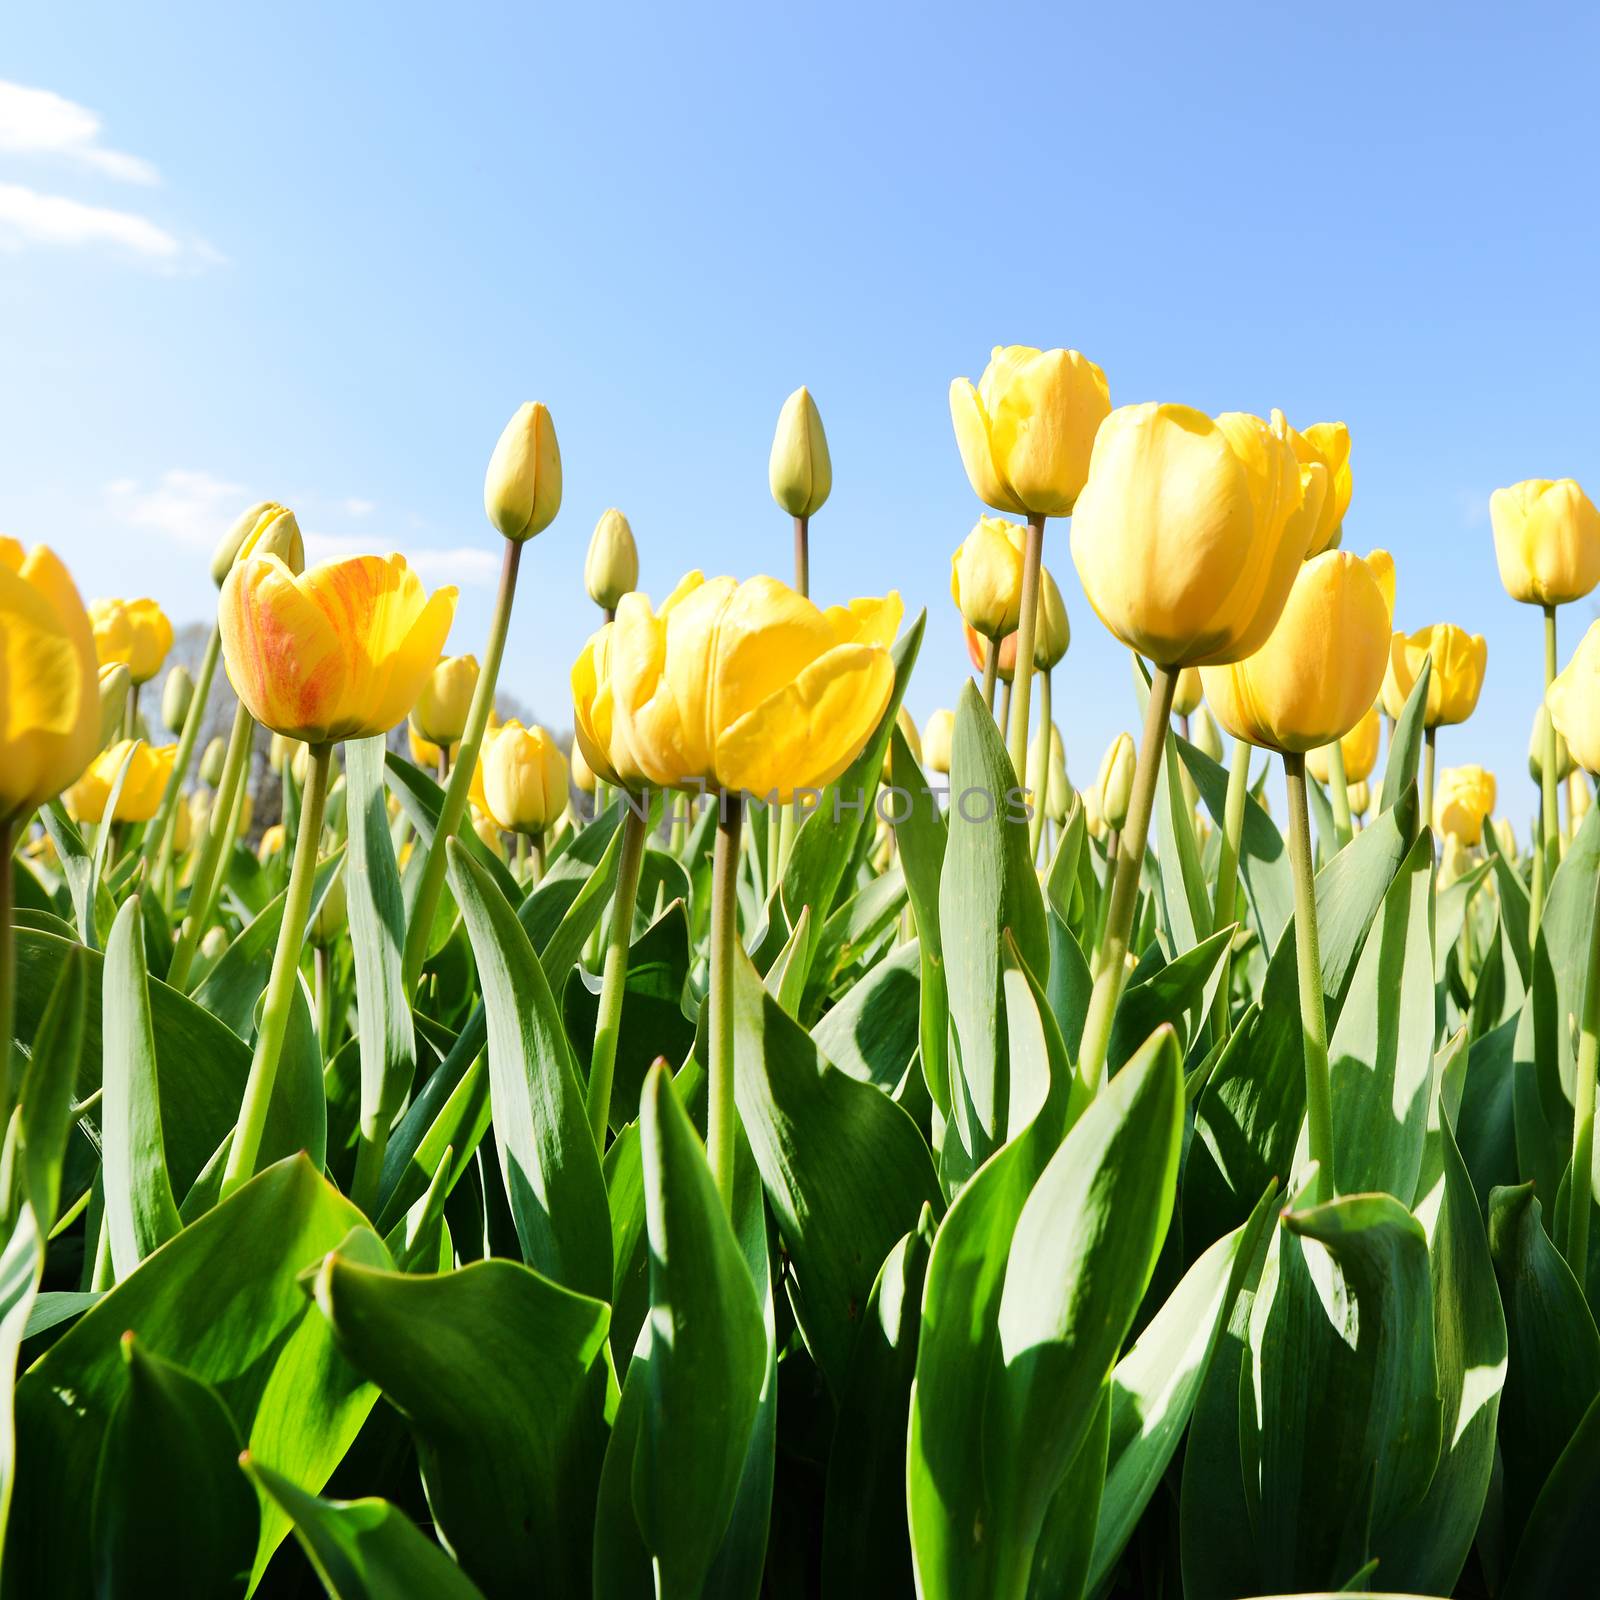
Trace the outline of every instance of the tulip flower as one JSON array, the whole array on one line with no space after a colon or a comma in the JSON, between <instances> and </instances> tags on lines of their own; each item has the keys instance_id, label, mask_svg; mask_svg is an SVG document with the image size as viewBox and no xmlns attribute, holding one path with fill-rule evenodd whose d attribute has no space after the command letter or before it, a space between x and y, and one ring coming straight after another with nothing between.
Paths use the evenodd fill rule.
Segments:
<instances>
[{"instance_id":1,"label":"tulip flower","mask_svg":"<svg viewBox=\"0 0 1600 1600\"><path fill-rule=\"evenodd\" d=\"M464 655L442 658L427 676L410 714L410 725L421 738L436 747L448 747L459 741L464 730L479 676L479 668L475 656Z\"/></svg>"},{"instance_id":2,"label":"tulip flower","mask_svg":"<svg viewBox=\"0 0 1600 1600\"><path fill-rule=\"evenodd\" d=\"M344 873L341 871L333 878L325 892L317 914L310 922L308 933L313 944L320 950L326 950L344 936L348 923L347 896Z\"/></svg>"},{"instance_id":3,"label":"tulip flower","mask_svg":"<svg viewBox=\"0 0 1600 1600\"><path fill-rule=\"evenodd\" d=\"M804 596L809 593L809 520L824 505L832 489L831 459L820 414L806 386L791 393L780 412L769 460L769 484L774 500L794 521L795 590Z\"/></svg>"},{"instance_id":4,"label":"tulip flower","mask_svg":"<svg viewBox=\"0 0 1600 1600\"><path fill-rule=\"evenodd\" d=\"M126 709L131 687L131 678L125 663L116 662L97 667L97 681L100 709L100 732L99 747L103 749L117 738L124 727Z\"/></svg>"},{"instance_id":5,"label":"tulip flower","mask_svg":"<svg viewBox=\"0 0 1600 1600\"><path fill-rule=\"evenodd\" d=\"M216 735L208 744L201 758L199 773L203 782L215 789L220 782L226 757L227 741L220 735Z\"/></svg>"},{"instance_id":6,"label":"tulip flower","mask_svg":"<svg viewBox=\"0 0 1600 1600\"><path fill-rule=\"evenodd\" d=\"M1375 703L1360 720L1338 742L1343 764L1344 780L1349 787L1366 781L1375 770L1381 738L1381 718ZM1328 786L1333 780L1330 745L1307 751L1307 767L1320 782Z\"/></svg>"},{"instance_id":7,"label":"tulip flower","mask_svg":"<svg viewBox=\"0 0 1600 1600\"><path fill-rule=\"evenodd\" d=\"M1042 784L1033 792L1032 803L1036 814L1046 816L1057 825L1064 822L1073 790L1068 779L1063 741L1058 728L1052 722L1049 726L1049 744L1046 748L1044 726L1036 733L1030 758L1030 770L1045 775Z\"/></svg>"},{"instance_id":8,"label":"tulip flower","mask_svg":"<svg viewBox=\"0 0 1600 1600\"><path fill-rule=\"evenodd\" d=\"M1555 731L1547 705L1542 700L1536 712L1528 749L1528 774L1536 785L1542 785L1544 761L1548 741L1553 740L1555 755L1555 773L1557 782L1565 782L1574 769L1574 764L1564 737Z\"/></svg>"},{"instance_id":9,"label":"tulip flower","mask_svg":"<svg viewBox=\"0 0 1600 1600\"><path fill-rule=\"evenodd\" d=\"M133 685L137 688L158 674L172 645L173 633L170 622L154 600L145 598L133 600L105 599L93 601L88 609L99 663L122 662L128 666Z\"/></svg>"},{"instance_id":10,"label":"tulip flower","mask_svg":"<svg viewBox=\"0 0 1600 1600\"><path fill-rule=\"evenodd\" d=\"M1347 801L1351 814L1358 819L1364 818L1371 804L1370 785L1363 780L1347 785Z\"/></svg>"},{"instance_id":11,"label":"tulip flower","mask_svg":"<svg viewBox=\"0 0 1600 1600\"><path fill-rule=\"evenodd\" d=\"M1572 761L1589 773L1600 773L1600 621L1590 625L1569 663L1554 679L1546 695L1546 703L1554 730L1565 742Z\"/></svg>"},{"instance_id":12,"label":"tulip flower","mask_svg":"<svg viewBox=\"0 0 1600 1600\"><path fill-rule=\"evenodd\" d=\"M1410 634L1394 633L1382 688L1384 709L1392 719L1400 717L1425 658L1433 658L1424 721L1427 728L1461 723L1471 716L1481 690L1486 668L1487 646L1482 635L1470 635L1454 624L1440 622Z\"/></svg>"},{"instance_id":13,"label":"tulip flower","mask_svg":"<svg viewBox=\"0 0 1600 1600\"><path fill-rule=\"evenodd\" d=\"M80 821L99 823L107 820L133 823L148 822L157 812L176 753L176 744L154 747L141 740L122 740L100 753L66 795L68 810ZM104 815L113 789L125 762L128 769L110 819Z\"/></svg>"},{"instance_id":14,"label":"tulip flower","mask_svg":"<svg viewBox=\"0 0 1600 1600\"><path fill-rule=\"evenodd\" d=\"M177 734L181 734L194 698L195 687L193 678L181 662L169 671L162 695L162 720L166 727Z\"/></svg>"},{"instance_id":15,"label":"tulip flower","mask_svg":"<svg viewBox=\"0 0 1600 1600\"><path fill-rule=\"evenodd\" d=\"M1191 720L1189 737L1192 744L1213 761L1220 764L1224 753L1220 731L1216 721L1203 702L1194 712Z\"/></svg>"},{"instance_id":16,"label":"tulip flower","mask_svg":"<svg viewBox=\"0 0 1600 1600\"><path fill-rule=\"evenodd\" d=\"M1126 822L1130 807L1136 767L1136 752L1131 735L1120 732L1103 755L1096 786L1100 801L1099 810L1109 829L1120 832Z\"/></svg>"},{"instance_id":17,"label":"tulip flower","mask_svg":"<svg viewBox=\"0 0 1600 1600\"><path fill-rule=\"evenodd\" d=\"M1188 718L1200 706L1203 695L1203 687L1199 669L1192 667L1185 667L1176 674L1172 705L1172 713L1182 718Z\"/></svg>"},{"instance_id":18,"label":"tulip flower","mask_svg":"<svg viewBox=\"0 0 1600 1600\"><path fill-rule=\"evenodd\" d=\"M1019 622L1023 572L1023 528L1002 518L983 516L951 557L951 596L966 623L992 643L1015 631Z\"/></svg>"},{"instance_id":19,"label":"tulip flower","mask_svg":"<svg viewBox=\"0 0 1600 1600\"><path fill-rule=\"evenodd\" d=\"M1350 462L1350 440L1348 428L1343 422L1313 424L1301 432L1288 425L1281 411L1272 411L1272 426L1285 433L1300 463L1321 465L1326 475L1327 490L1323 498L1316 529L1307 550L1307 558L1338 546L1342 533L1342 523L1351 500L1353 483Z\"/></svg>"},{"instance_id":20,"label":"tulip flower","mask_svg":"<svg viewBox=\"0 0 1600 1600\"><path fill-rule=\"evenodd\" d=\"M923 756L920 734L908 709L902 705L897 712L897 727L904 738L914 761L921 767ZM904 786L916 781L913 774L902 774L899 780L895 779L893 767L893 738L886 745L880 780L887 785L899 781Z\"/></svg>"},{"instance_id":21,"label":"tulip flower","mask_svg":"<svg viewBox=\"0 0 1600 1600\"><path fill-rule=\"evenodd\" d=\"M1600 582L1600 512L1574 479L1555 480L1532 479L1495 491L1489 502L1498 569L1503 586L1514 601L1548 608L1585 598Z\"/></svg>"},{"instance_id":22,"label":"tulip flower","mask_svg":"<svg viewBox=\"0 0 1600 1600\"><path fill-rule=\"evenodd\" d=\"M220 590L241 554L248 552L266 554L269 550L280 555L293 570L300 571L304 566L303 540L294 513L278 502L264 501L250 506L237 518L217 546L213 557L212 574L215 585Z\"/></svg>"},{"instance_id":23,"label":"tulip flower","mask_svg":"<svg viewBox=\"0 0 1600 1600\"><path fill-rule=\"evenodd\" d=\"M564 815L568 800L568 765L560 749L543 727L527 727L512 719L486 737L480 758L486 809L501 829L538 840Z\"/></svg>"},{"instance_id":24,"label":"tulip flower","mask_svg":"<svg viewBox=\"0 0 1600 1600\"><path fill-rule=\"evenodd\" d=\"M1484 823L1492 812L1496 801L1496 783L1493 774L1477 764L1443 769L1436 791L1433 824L1436 832L1453 837L1463 846L1475 846L1480 842Z\"/></svg>"},{"instance_id":25,"label":"tulip flower","mask_svg":"<svg viewBox=\"0 0 1600 1600\"><path fill-rule=\"evenodd\" d=\"M610 617L622 595L637 588L639 568L637 546L628 520L618 509L610 508L603 513L592 534L585 564L585 585L591 599Z\"/></svg>"},{"instance_id":26,"label":"tulip flower","mask_svg":"<svg viewBox=\"0 0 1600 1600\"><path fill-rule=\"evenodd\" d=\"M937 709L930 715L922 730L921 743L925 767L928 771L944 775L949 773L955 721L953 712L946 709Z\"/></svg>"},{"instance_id":27,"label":"tulip flower","mask_svg":"<svg viewBox=\"0 0 1600 1600\"><path fill-rule=\"evenodd\" d=\"M489 521L508 540L519 544L543 531L557 516L562 498L562 462L554 428L547 406L538 402L524 402L504 428L491 457L485 481L484 502Z\"/></svg>"},{"instance_id":28,"label":"tulip flower","mask_svg":"<svg viewBox=\"0 0 1600 1600\"><path fill-rule=\"evenodd\" d=\"M273 823L264 830L257 847L257 859L264 865L273 857L282 853L285 846L287 837L285 825L281 823Z\"/></svg>"},{"instance_id":29,"label":"tulip flower","mask_svg":"<svg viewBox=\"0 0 1600 1600\"><path fill-rule=\"evenodd\" d=\"M1079 792L1079 796L1084 808L1086 829L1091 836L1097 839L1105 838L1108 830L1102 809L1101 787L1098 782Z\"/></svg>"},{"instance_id":30,"label":"tulip flower","mask_svg":"<svg viewBox=\"0 0 1600 1600\"><path fill-rule=\"evenodd\" d=\"M573 784L582 793L593 796L595 792L596 775L584 754L579 741L575 735L568 755Z\"/></svg>"}]
</instances>

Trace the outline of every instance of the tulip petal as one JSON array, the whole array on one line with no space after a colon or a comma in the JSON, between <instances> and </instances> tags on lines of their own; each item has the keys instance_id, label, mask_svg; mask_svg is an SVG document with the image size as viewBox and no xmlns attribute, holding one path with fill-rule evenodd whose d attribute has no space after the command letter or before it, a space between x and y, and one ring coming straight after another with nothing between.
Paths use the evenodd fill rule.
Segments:
<instances>
[{"instance_id":1,"label":"tulip petal","mask_svg":"<svg viewBox=\"0 0 1600 1600\"><path fill-rule=\"evenodd\" d=\"M292 738L324 740L343 700L347 675L344 652L327 614L278 557L268 556L241 562L231 570L222 590L218 618L229 681L257 723Z\"/></svg>"},{"instance_id":2,"label":"tulip petal","mask_svg":"<svg viewBox=\"0 0 1600 1600\"><path fill-rule=\"evenodd\" d=\"M978 393L969 380L961 378L953 381L950 390L950 405L953 424L961 457L972 487L980 500L994 508L1017 515L1026 515L1025 508L1015 493L999 472L991 442L989 421Z\"/></svg>"}]
</instances>

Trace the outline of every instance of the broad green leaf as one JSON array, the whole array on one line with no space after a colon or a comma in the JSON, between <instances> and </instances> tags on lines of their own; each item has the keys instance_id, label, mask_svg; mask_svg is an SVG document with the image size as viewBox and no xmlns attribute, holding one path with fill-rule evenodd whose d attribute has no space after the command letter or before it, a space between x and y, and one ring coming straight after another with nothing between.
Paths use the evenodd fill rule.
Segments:
<instances>
[{"instance_id":1,"label":"broad green leaf","mask_svg":"<svg viewBox=\"0 0 1600 1600\"><path fill-rule=\"evenodd\" d=\"M922 1014L919 974L926 980L927 966L918 939L900 946L864 974L810 1031L822 1056L853 1078L871 1084L892 1097L897 1095L917 1057Z\"/></svg>"},{"instance_id":2,"label":"broad green leaf","mask_svg":"<svg viewBox=\"0 0 1600 1600\"><path fill-rule=\"evenodd\" d=\"M104 1048L101 1115L105 1214L116 1279L126 1278L143 1259L179 1232L181 1225L167 1169L155 1044L145 964L139 896L124 902L111 931L104 961Z\"/></svg>"},{"instance_id":3,"label":"broad green leaf","mask_svg":"<svg viewBox=\"0 0 1600 1600\"><path fill-rule=\"evenodd\" d=\"M351 1501L326 1500L307 1493L251 1456L241 1463L262 1492L293 1521L294 1532L323 1585L334 1600L482 1600L481 1592L435 1543L419 1532L400 1510L380 1498Z\"/></svg>"},{"instance_id":4,"label":"broad green leaf","mask_svg":"<svg viewBox=\"0 0 1600 1600\"><path fill-rule=\"evenodd\" d=\"M1155 813L1157 861L1169 957L1176 958L1208 937L1212 931L1210 893L1202 872L1193 814L1183 787L1183 773L1176 745L1177 735L1169 728L1165 736L1164 758L1157 785Z\"/></svg>"},{"instance_id":5,"label":"broad green leaf","mask_svg":"<svg viewBox=\"0 0 1600 1600\"><path fill-rule=\"evenodd\" d=\"M1594 1486L1600 1479L1600 1397L1598 1393L1587 1407L1542 1486L1529 1515L1525 1531L1499 1595L1501 1600L1545 1600L1551 1596L1583 1594L1592 1588L1594 1577Z\"/></svg>"},{"instance_id":6,"label":"broad green leaf","mask_svg":"<svg viewBox=\"0 0 1600 1600\"><path fill-rule=\"evenodd\" d=\"M909 802L894 824L897 847L918 937L920 975L918 1029L923 1072L931 1095L942 1116L949 1116L950 1102L948 1051L949 1013L939 916L940 883L947 844L947 825L936 799L898 727L892 736L892 758L895 773L909 775L903 786L909 791Z\"/></svg>"},{"instance_id":7,"label":"broad green leaf","mask_svg":"<svg viewBox=\"0 0 1600 1600\"><path fill-rule=\"evenodd\" d=\"M906 887L899 867L892 867L872 880L835 910L814 940L807 973L805 995L799 1015L808 1022L818 1016L838 980L853 967L863 963L882 936L891 929L906 903Z\"/></svg>"},{"instance_id":8,"label":"broad green leaf","mask_svg":"<svg viewBox=\"0 0 1600 1600\"><path fill-rule=\"evenodd\" d=\"M19 1143L23 1201L31 1206L42 1234L54 1228L59 1210L64 1162L83 1050L88 960L82 945L69 945L44 1012L31 1032L31 1053L21 1069L17 1131Z\"/></svg>"},{"instance_id":9,"label":"broad green leaf","mask_svg":"<svg viewBox=\"0 0 1600 1600\"><path fill-rule=\"evenodd\" d=\"M162 1595L177 1600L211 1600L244 1595L259 1536L257 1497L235 1467L241 1444L237 1426L213 1387L148 1349L130 1332L121 1341L125 1372L124 1387L111 1412L97 1469L90 1527L97 1595Z\"/></svg>"},{"instance_id":10,"label":"broad green leaf","mask_svg":"<svg viewBox=\"0 0 1600 1600\"><path fill-rule=\"evenodd\" d=\"M109 894L99 879L94 859L77 826L69 817L61 800L56 798L40 810L39 819L55 847L72 904L79 936L88 948L98 951L101 942L100 929L109 927L114 911Z\"/></svg>"},{"instance_id":11,"label":"broad green leaf","mask_svg":"<svg viewBox=\"0 0 1600 1600\"><path fill-rule=\"evenodd\" d=\"M587 1120L576 1067L549 988L524 930L486 872L452 840L448 870L474 948L487 1016L489 1072L494 1127L504 1182L526 1262L562 1286L603 1301L611 1290L610 1234L603 1176Z\"/></svg>"},{"instance_id":12,"label":"broad green leaf","mask_svg":"<svg viewBox=\"0 0 1600 1600\"><path fill-rule=\"evenodd\" d=\"M563 1289L522 1264L492 1259L436 1276L412 1276L367 1266L336 1251L325 1259L316 1277L316 1300L346 1358L399 1408L412 1430L429 1505L443 1538L465 1571L489 1593L589 1592L595 1494L617 1392L608 1351L609 1310L606 1304Z\"/></svg>"},{"instance_id":13,"label":"broad green leaf","mask_svg":"<svg viewBox=\"0 0 1600 1600\"><path fill-rule=\"evenodd\" d=\"M1431 655L1426 658L1400 716L1390 731L1382 785L1377 804L1378 816L1396 807L1410 788L1416 783L1418 762L1425 734L1424 721L1432 668Z\"/></svg>"},{"instance_id":14,"label":"broad green leaf","mask_svg":"<svg viewBox=\"0 0 1600 1600\"><path fill-rule=\"evenodd\" d=\"M1523 985L1527 984L1531 969L1530 892L1514 865L1504 855L1496 831L1491 827L1484 831L1484 843L1493 867L1495 883L1499 900L1501 923Z\"/></svg>"},{"instance_id":15,"label":"broad green leaf","mask_svg":"<svg viewBox=\"0 0 1600 1600\"><path fill-rule=\"evenodd\" d=\"M1109 1069L1114 1074L1162 1024L1172 1025L1182 1045L1189 1041L1192 1023L1205 1017L1220 963L1237 930L1232 924L1186 948L1177 958L1161 965L1145 979L1130 981L1118 1004L1108 1056Z\"/></svg>"},{"instance_id":16,"label":"broad green leaf","mask_svg":"<svg viewBox=\"0 0 1600 1600\"><path fill-rule=\"evenodd\" d=\"M1513 1016L1471 1044L1462 1100L1455 1127L1457 1143L1472 1180L1473 1187L1480 1209L1486 1212L1491 1189L1515 1184L1518 1178L1516 1141L1513 1049L1521 1017Z\"/></svg>"}]
</instances>

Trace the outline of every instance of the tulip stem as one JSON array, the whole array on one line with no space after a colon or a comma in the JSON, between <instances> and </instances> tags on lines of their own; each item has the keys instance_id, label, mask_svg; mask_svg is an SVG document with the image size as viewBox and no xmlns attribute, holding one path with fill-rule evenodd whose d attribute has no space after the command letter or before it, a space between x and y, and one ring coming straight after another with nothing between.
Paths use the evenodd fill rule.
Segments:
<instances>
[{"instance_id":1,"label":"tulip stem","mask_svg":"<svg viewBox=\"0 0 1600 1600\"><path fill-rule=\"evenodd\" d=\"M630 806L624 808L623 833L586 1096L586 1111L597 1149L604 1153L635 909L643 855L648 829L647 817Z\"/></svg>"},{"instance_id":2,"label":"tulip stem","mask_svg":"<svg viewBox=\"0 0 1600 1600\"><path fill-rule=\"evenodd\" d=\"M1348 794L1348 787L1341 740L1336 739L1327 747L1328 755L1330 797L1339 847L1349 844L1354 836Z\"/></svg>"},{"instance_id":3,"label":"tulip stem","mask_svg":"<svg viewBox=\"0 0 1600 1600\"><path fill-rule=\"evenodd\" d=\"M512 612L522 545L516 540L506 540L501 576L483 662L459 746L426 858L408 928L403 963L403 980L406 994L415 996L445 875L447 841L455 834L464 813L495 691Z\"/></svg>"},{"instance_id":4,"label":"tulip stem","mask_svg":"<svg viewBox=\"0 0 1600 1600\"><path fill-rule=\"evenodd\" d=\"M1030 702L1045 521L1044 515L1030 515L1024 540L1021 606L1017 632L1017 650L1013 675L1013 691L1009 722L1009 749L1019 785L1026 790Z\"/></svg>"},{"instance_id":5,"label":"tulip stem","mask_svg":"<svg viewBox=\"0 0 1600 1600\"><path fill-rule=\"evenodd\" d=\"M1038 860L1053 760L1053 737L1052 676L1050 670L1046 669L1040 673L1040 736L1043 753L1043 772L1035 787L1037 791L1033 797L1030 844L1032 861Z\"/></svg>"},{"instance_id":6,"label":"tulip stem","mask_svg":"<svg viewBox=\"0 0 1600 1600\"><path fill-rule=\"evenodd\" d=\"M0 1096L0 1130L9 1130L12 1109L16 1103L18 1087L12 1080L12 1040L15 1006L15 958L13 921L14 867L13 854L17 841L17 831L14 817L0 823ZM0 1194L0 1207L10 1198Z\"/></svg>"},{"instance_id":7,"label":"tulip stem","mask_svg":"<svg viewBox=\"0 0 1600 1600\"><path fill-rule=\"evenodd\" d=\"M1097 1092L1106 1062L1115 1014L1126 976L1126 959L1145 856L1149 824L1177 678L1176 670L1158 666L1153 670L1128 812L1118 840L1104 936L1096 955L1093 987L1078 1061L1078 1076L1091 1093ZM1031 660L1031 647L1025 652L1019 640L1018 663Z\"/></svg>"},{"instance_id":8,"label":"tulip stem","mask_svg":"<svg viewBox=\"0 0 1600 1600\"><path fill-rule=\"evenodd\" d=\"M248 765L255 724L247 708L239 702L227 748L223 769L197 847L196 866L191 880L189 904L166 980L170 986L186 994L186 981L199 943L208 927L214 891L221 874L223 848L232 835L232 819L243 773Z\"/></svg>"},{"instance_id":9,"label":"tulip stem","mask_svg":"<svg viewBox=\"0 0 1600 1600\"><path fill-rule=\"evenodd\" d=\"M1120 831L1114 827L1108 827L1106 838L1106 854L1104 874L1091 958L1095 958L1099 950L1103 946L1120 847Z\"/></svg>"},{"instance_id":10,"label":"tulip stem","mask_svg":"<svg viewBox=\"0 0 1600 1600\"><path fill-rule=\"evenodd\" d=\"M301 818L279 932L252 1061L239 1116L225 1166L221 1194L225 1198L253 1175L271 1102L277 1069L299 974L299 964L315 881L318 849L333 745L325 743L310 746L310 768L303 792Z\"/></svg>"},{"instance_id":11,"label":"tulip stem","mask_svg":"<svg viewBox=\"0 0 1600 1600\"><path fill-rule=\"evenodd\" d=\"M529 874L528 885L530 889L537 886L543 879L545 864L545 836L541 834L532 838L529 842Z\"/></svg>"},{"instance_id":12,"label":"tulip stem","mask_svg":"<svg viewBox=\"0 0 1600 1600\"><path fill-rule=\"evenodd\" d=\"M1574 1093L1574 1139L1568 1198L1567 1261L1587 1296L1588 1236L1591 1204L1597 1062L1600 1058L1600 874L1596 876L1591 918L1586 974Z\"/></svg>"},{"instance_id":13,"label":"tulip stem","mask_svg":"<svg viewBox=\"0 0 1600 1600\"><path fill-rule=\"evenodd\" d=\"M1425 729L1422 779L1422 818L1424 827L1432 829L1433 821L1433 810L1436 752L1437 728L1430 726Z\"/></svg>"},{"instance_id":14,"label":"tulip stem","mask_svg":"<svg viewBox=\"0 0 1600 1600\"><path fill-rule=\"evenodd\" d=\"M999 649L999 642L988 638L985 642L984 672L983 681L983 697L986 708L992 716L995 709L995 696L998 677Z\"/></svg>"},{"instance_id":15,"label":"tulip stem","mask_svg":"<svg viewBox=\"0 0 1600 1600\"><path fill-rule=\"evenodd\" d=\"M331 1031L331 1008L332 1000L329 950L319 945L315 949L313 955L314 992L318 1043L325 1062L327 1058Z\"/></svg>"},{"instance_id":16,"label":"tulip stem","mask_svg":"<svg viewBox=\"0 0 1600 1600\"><path fill-rule=\"evenodd\" d=\"M124 706L124 719L123 734L124 738L131 740L137 737L138 716L138 702L141 686L134 682L130 686Z\"/></svg>"},{"instance_id":17,"label":"tulip stem","mask_svg":"<svg viewBox=\"0 0 1600 1600\"><path fill-rule=\"evenodd\" d=\"M1319 1171L1311 1203L1327 1200L1337 1192L1334 1180L1331 1090L1325 1012L1304 756L1298 753L1283 754L1289 813L1289 849L1295 889L1295 933L1306 1085L1308 1150Z\"/></svg>"},{"instance_id":18,"label":"tulip stem","mask_svg":"<svg viewBox=\"0 0 1600 1600\"><path fill-rule=\"evenodd\" d=\"M176 813L182 785L192 758L206 707L220 649L220 629L214 626L202 658L189 709L180 732L174 763L155 822L147 832L144 844L144 858L147 874L156 884L165 880L171 860L176 829Z\"/></svg>"},{"instance_id":19,"label":"tulip stem","mask_svg":"<svg viewBox=\"0 0 1600 1600\"><path fill-rule=\"evenodd\" d=\"M1248 791L1252 747L1246 740L1235 738L1225 805L1223 832L1220 845L1212 927L1222 929L1236 920L1238 874L1242 848L1242 834ZM1213 1037L1216 1043L1225 1043L1231 1032L1231 941L1221 958L1221 974L1213 1007Z\"/></svg>"},{"instance_id":20,"label":"tulip stem","mask_svg":"<svg viewBox=\"0 0 1600 1600\"><path fill-rule=\"evenodd\" d=\"M738 795L718 795L719 819L714 851L711 920L710 976L708 1153L711 1172L724 1205L731 1218L734 1187L735 1121L733 1016L734 964L738 954L737 888L744 803Z\"/></svg>"},{"instance_id":21,"label":"tulip stem","mask_svg":"<svg viewBox=\"0 0 1600 1600\"><path fill-rule=\"evenodd\" d=\"M1558 794L1560 779L1557 760L1556 732L1553 721L1546 709L1541 754L1541 785L1543 828L1543 849L1546 885L1552 879L1560 859L1561 841ZM1544 686L1547 693L1557 673L1557 614L1555 605L1546 605L1544 609Z\"/></svg>"},{"instance_id":22,"label":"tulip stem","mask_svg":"<svg viewBox=\"0 0 1600 1600\"><path fill-rule=\"evenodd\" d=\"M808 534L809 516L794 516L794 545L795 589L802 596L809 597L809 555Z\"/></svg>"}]
</instances>

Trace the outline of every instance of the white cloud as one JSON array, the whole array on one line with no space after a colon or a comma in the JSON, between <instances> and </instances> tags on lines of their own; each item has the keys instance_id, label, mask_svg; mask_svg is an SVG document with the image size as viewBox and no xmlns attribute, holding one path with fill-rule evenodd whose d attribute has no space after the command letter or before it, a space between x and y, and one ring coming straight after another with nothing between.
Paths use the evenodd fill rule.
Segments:
<instances>
[{"instance_id":1,"label":"white cloud","mask_svg":"<svg viewBox=\"0 0 1600 1600\"><path fill-rule=\"evenodd\" d=\"M250 503L246 489L201 470L172 469L163 474L155 486L146 489L135 479L122 478L106 486L106 499L112 515L126 524L164 534L180 546L209 554L237 515Z\"/></svg>"},{"instance_id":2,"label":"white cloud","mask_svg":"<svg viewBox=\"0 0 1600 1600\"><path fill-rule=\"evenodd\" d=\"M100 142L101 118L93 111L51 91L0 80L0 153L61 157L115 180L150 186L161 182L156 166L142 158L105 146Z\"/></svg>"},{"instance_id":3,"label":"white cloud","mask_svg":"<svg viewBox=\"0 0 1600 1600\"><path fill-rule=\"evenodd\" d=\"M43 194L21 185L0 182L0 239L14 249L28 243L67 246L109 244L151 261L170 266L180 263L186 248L174 235L148 218L135 213L90 205L62 196Z\"/></svg>"},{"instance_id":4,"label":"white cloud","mask_svg":"<svg viewBox=\"0 0 1600 1600\"><path fill-rule=\"evenodd\" d=\"M464 587L490 586L498 579L501 561L496 553L476 546L422 547L377 536L338 534L307 531L303 534L308 564L369 554L386 555L398 548L419 576L431 583L449 583Z\"/></svg>"}]
</instances>

